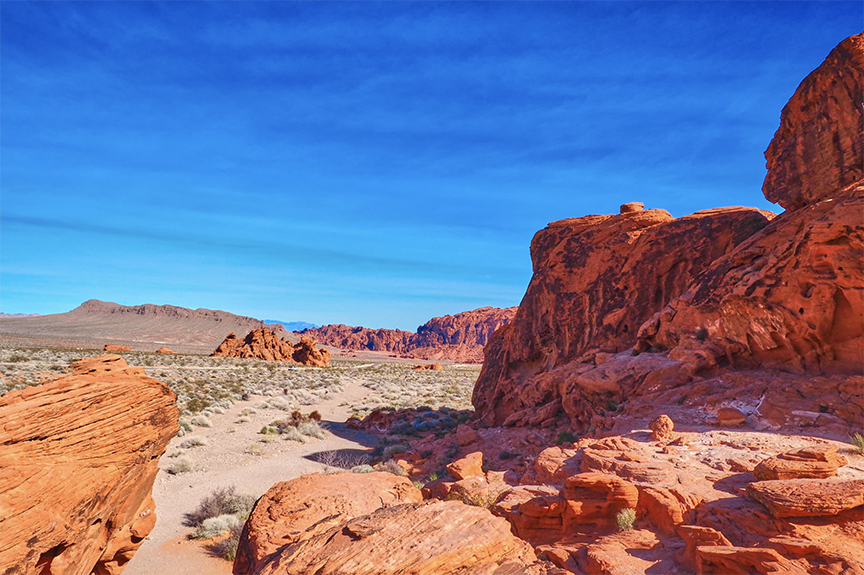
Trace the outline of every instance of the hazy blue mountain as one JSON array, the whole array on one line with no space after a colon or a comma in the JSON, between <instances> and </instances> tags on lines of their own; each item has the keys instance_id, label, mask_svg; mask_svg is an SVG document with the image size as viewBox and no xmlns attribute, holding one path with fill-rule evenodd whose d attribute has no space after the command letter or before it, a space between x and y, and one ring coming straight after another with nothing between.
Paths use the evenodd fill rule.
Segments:
<instances>
[{"instance_id":1,"label":"hazy blue mountain","mask_svg":"<svg viewBox=\"0 0 864 575\"><path fill-rule=\"evenodd\" d=\"M265 324L279 324L283 325L288 332L300 331L309 328L315 328L320 326L311 323L299 321L289 322L282 321L276 320L264 319Z\"/></svg>"}]
</instances>

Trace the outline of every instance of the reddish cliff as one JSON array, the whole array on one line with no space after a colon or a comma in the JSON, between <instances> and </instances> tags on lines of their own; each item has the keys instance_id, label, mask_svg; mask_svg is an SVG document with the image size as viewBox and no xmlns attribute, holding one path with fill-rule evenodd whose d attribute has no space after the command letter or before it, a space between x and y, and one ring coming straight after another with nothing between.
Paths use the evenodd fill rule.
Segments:
<instances>
[{"instance_id":1,"label":"reddish cliff","mask_svg":"<svg viewBox=\"0 0 864 575\"><path fill-rule=\"evenodd\" d=\"M298 344L293 344L281 338L268 328L261 328L250 331L242 341L232 332L211 355L227 357L256 359L317 367L328 367L330 359L330 352L325 349L318 349L312 339L304 336Z\"/></svg>"},{"instance_id":2,"label":"reddish cliff","mask_svg":"<svg viewBox=\"0 0 864 575\"><path fill-rule=\"evenodd\" d=\"M338 324L304 330L300 333L311 336L324 344L347 350L363 350L391 352L406 357L421 359L440 359L472 363L483 362L483 349L494 331L509 322L515 316L516 308L501 308L484 307L478 309L457 314L434 318L418 328L417 333L396 330L355 327Z\"/></svg>"},{"instance_id":3,"label":"reddish cliff","mask_svg":"<svg viewBox=\"0 0 864 575\"><path fill-rule=\"evenodd\" d=\"M769 171L763 186L763 192L770 201L778 203L788 210L794 210L827 197L836 191L864 178L864 152L861 135L864 130L864 111L862 105L864 62L864 35L858 34L843 41L828 56L823 64L809 75L801 84L782 112L780 126L765 154Z\"/></svg>"},{"instance_id":4,"label":"reddish cliff","mask_svg":"<svg viewBox=\"0 0 864 575\"><path fill-rule=\"evenodd\" d=\"M122 358L110 355L86 360L73 365L77 374L34 387L10 392L0 397L0 562L7 575L36 573L59 574L119 573L152 529L156 521L151 490L158 468L158 460L179 428L175 394L159 382L144 376L142 368L128 368Z\"/></svg>"},{"instance_id":5,"label":"reddish cliff","mask_svg":"<svg viewBox=\"0 0 864 575\"><path fill-rule=\"evenodd\" d=\"M704 407L714 412L735 401L750 404L738 421L753 413L781 423L798 419L815 425L821 412L840 433L864 413L859 379L843 376L861 373L864 350L864 190L860 178L862 128L860 102L864 57L864 42L861 35L846 40L804 82L783 112L781 126L767 153L770 169L765 182L766 196L790 207L773 220L758 210L735 208L711 210L674 220L661 210L635 211L628 204L619 216L592 216L557 222L537 234L532 244L534 275L514 321L494 335L486 349L486 360L472 398L479 417L486 423L527 425L541 413L566 412L575 428L612 426L615 411L650 417L673 394L683 403L697 387L703 390ZM831 374L804 397L794 388L814 385L788 373ZM828 156L814 153L826 142L832 142ZM801 420L800 413L815 413Z\"/></svg>"},{"instance_id":6,"label":"reddish cliff","mask_svg":"<svg viewBox=\"0 0 864 575\"><path fill-rule=\"evenodd\" d=\"M534 274L514 320L496 333L486 348L486 360L475 389L473 402L478 413L486 422L500 424L514 411L546 403L560 396L559 383L548 378L538 387L529 390L525 385L531 379L578 360L590 352L619 352L634 345L640 325L687 289L688 285L715 260L767 225L771 215L753 208L720 208L676 219L663 210L626 211L616 216L589 216L554 222L535 236L531 248Z\"/></svg>"}]
</instances>

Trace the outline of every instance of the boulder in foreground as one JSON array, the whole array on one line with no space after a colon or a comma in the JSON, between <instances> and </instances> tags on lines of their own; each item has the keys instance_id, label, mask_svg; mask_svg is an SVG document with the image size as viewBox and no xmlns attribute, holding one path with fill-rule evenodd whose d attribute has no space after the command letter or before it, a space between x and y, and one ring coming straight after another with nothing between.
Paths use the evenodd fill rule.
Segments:
<instances>
[{"instance_id":1,"label":"boulder in foreground","mask_svg":"<svg viewBox=\"0 0 864 575\"><path fill-rule=\"evenodd\" d=\"M37 386L10 392L0 397L0 561L4 575L57 575L118 574L155 525L155 505L151 495L159 458L178 429L176 397L164 384L143 375L141 368L129 368L119 355L85 359L74 365L75 374Z\"/></svg>"}]
</instances>

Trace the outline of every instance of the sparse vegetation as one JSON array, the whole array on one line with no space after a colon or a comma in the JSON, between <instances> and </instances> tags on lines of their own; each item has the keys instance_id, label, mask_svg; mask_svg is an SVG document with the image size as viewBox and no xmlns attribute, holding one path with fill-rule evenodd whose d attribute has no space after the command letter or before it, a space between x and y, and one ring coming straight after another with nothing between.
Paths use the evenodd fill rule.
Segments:
<instances>
[{"instance_id":1,"label":"sparse vegetation","mask_svg":"<svg viewBox=\"0 0 864 575\"><path fill-rule=\"evenodd\" d=\"M176 475L192 471L194 467L192 462L187 457L180 457L176 458L166 470L169 474Z\"/></svg>"},{"instance_id":2,"label":"sparse vegetation","mask_svg":"<svg viewBox=\"0 0 864 575\"><path fill-rule=\"evenodd\" d=\"M619 531L624 531L632 529L636 519L636 510L631 508L626 508L619 511L616 516L616 521Z\"/></svg>"},{"instance_id":3,"label":"sparse vegetation","mask_svg":"<svg viewBox=\"0 0 864 575\"><path fill-rule=\"evenodd\" d=\"M398 476L407 477L408 475L407 471L395 461L390 459L378 465L377 468L379 471L388 472Z\"/></svg>"},{"instance_id":4,"label":"sparse vegetation","mask_svg":"<svg viewBox=\"0 0 864 575\"><path fill-rule=\"evenodd\" d=\"M709 333L706 327L701 327L695 331L695 338L699 341L705 341L708 337Z\"/></svg>"},{"instance_id":5,"label":"sparse vegetation","mask_svg":"<svg viewBox=\"0 0 864 575\"><path fill-rule=\"evenodd\" d=\"M854 447L855 452L860 455L864 455L864 436L860 433L856 433L850 437L851 440Z\"/></svg>"},{"instance_id":6,"label":"sparse vegetation","mask_svg":"<svg viewBox=\"0 0 864 575\"><path fill-rule=\"evenodd\" d=\"M574 443L578 441L578 435L575 434L568 430L563 430L559 432L556 444L561 445L564 443Z\"/></svg>"},{"instance_id":7,"label":"sparse vegetation","mask_svg":"<svg viewBox=\"0 0 864 575\"><path fill-rule=\"evenodd\" d=\"M178 446L183 449L187 449L201 446L205 446L208 444L205 438L198 437L191 437L185 440Z\"/></svg>"},{"instance_id":8,"label":"sparse vegetation","mask_svg":"<svg viewBox=\"0 0 864 575\"><path fill-rule=\"evenodd\" d=\"M243 524L248 517L255 504L256 497L246 494L238 494L234 486L216 490L209 496L202 500L196 510L185 516L184 525L196 528L191 537L196 538L202 538L225 537L212 546L213 550L224 559L233 561L235 557Z\"/></svg>"}]
</instances>

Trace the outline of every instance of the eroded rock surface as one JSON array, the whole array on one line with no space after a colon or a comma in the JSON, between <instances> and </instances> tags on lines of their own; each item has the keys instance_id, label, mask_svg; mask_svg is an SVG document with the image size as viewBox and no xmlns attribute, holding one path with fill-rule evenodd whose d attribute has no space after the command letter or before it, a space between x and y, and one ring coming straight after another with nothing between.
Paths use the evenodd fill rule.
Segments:
<instances>
[{"instance_id":1,"label":"eroded rock surface","mask_svg":"<svg viewBox=\"0 0 864 575\"><path fill-rule=\"evenodd\" d=\"M211 355L216 356L256 359L315 367L325 367L329 365L331 355L329 350L317 347L314 340L304 335L296 345L280 337L270 329L260 328L249 332L241 341L234 332L228 336Z\"/></svg>"},{"instance_id":2,"label":"eroded rock surface","mask_svg":"<svg viewBox=\"0 0 864 575\"><path fill-rule=\"evenodd\" d=\"M496 332L486 349L486 361L474 391L473 404L485 423L500 425L513 413L540 406L562 395L560 387L568 378L543 376L588 354L621 352L635 344L640 326L673 299L683 293L691 282L715 260L768 224L771 214L750 208L722 208L675 219L664 210L650 209L609 216L588 216L555 222L535 235L531 248L534 275L513 321Z\"/></svg>"},{"instance_id":3,"label":"eroded rock surface","mask_svg":"<svg viewBox=\"0 0 864 575\"><path fill-rule=\"evenodd\" d=\"M858 34L843 41L829 54L824 63L803 81L782 112L780 125L765 155L769 172L762 188L768 200L779 204L788 210L794 210L828 197L833 192L864 178L863 155L861 134L864 130L864 118L861 105L864 88L864 35Z\"/></svg>"},{"instance_id":4,"label":"eroded rock surface","mask_svg":"<svg viewBox=\"0 0 864 575\"><path fill-rule=\"evenodd\" d=\"M38 573L42 575L115 574L120 572L155 525L155 506L151 494L160 456L179 428L175 395L164 385L143 375L143 368L129 368L120 356L110 355L80 361L72 366L77 373L60 379L0 396L0 562L6 575Z\"/></svg>"},{"instance_id":5,"label":"eroded rock surface","mask_svg":"<svg viewBox=\"0 0 864 575\"><path fill-rule=\"evenodd\" d=\"M319 474L305 475L293 480L276 484L259 500L243 531L234 567L234 573L255 573L269 557L287 546L321 533L354 517L370 513L382 507L421 501L422 497L419 490L414 487L408 479L387 473L375 472L363 474L342 473L325 475Z\"/></svg>"}]
</instances>

